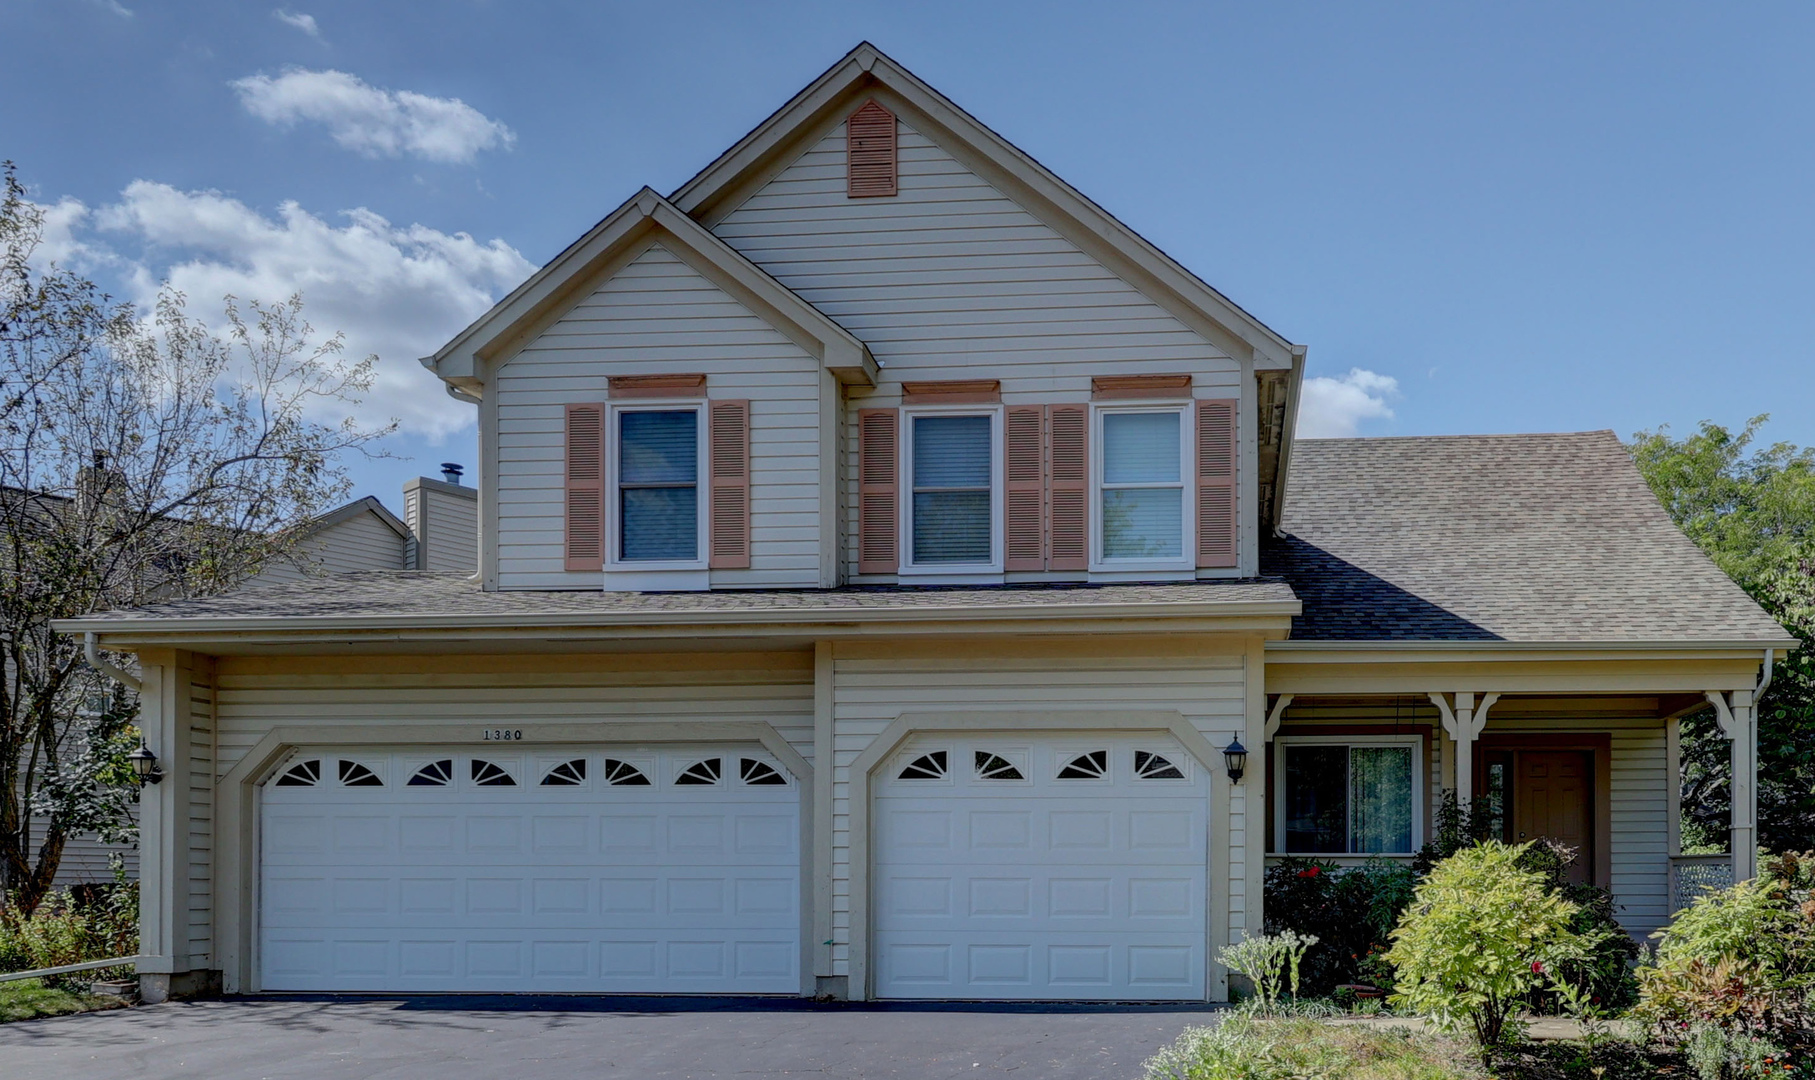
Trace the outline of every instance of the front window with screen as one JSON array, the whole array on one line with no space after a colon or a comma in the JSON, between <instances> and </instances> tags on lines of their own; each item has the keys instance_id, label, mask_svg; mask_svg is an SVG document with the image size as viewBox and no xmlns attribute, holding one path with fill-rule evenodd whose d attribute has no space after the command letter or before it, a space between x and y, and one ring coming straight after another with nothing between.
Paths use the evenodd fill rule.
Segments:
<instances>
[{"instance_id":1,"label":"front window with screen","mask_svg":"<svg viewBox=\"0 0 1815 1080\"><path fill-rule=\"evenodd\" d=\"M699 413L695 409L623 411L618 415L617 478L618 557L620 561L691 561L699 558Z\"/></svg>"},{"instance_id":2,"label":"front window with screen","mask_svg":"<svg viewBox=\"0 0 1815 1080\"><path fill-rule=\"evenodd\" d=\"M1180 559L1184 553L1184 481L1182 473L1182 413L1170 411L1106 411L1102 416L1101 540L1103 560Z\"/></svg>"},{"instance_id":3,"label":"front window with screen","mask_svg":"<svg viewBox=\"0 0 1815 1080\"><path fill-rule=\"evenodd\" d=\"M911 559L914 564L989 564L993 556L992 478L993 474L993 418L988 415L947 416L917 416L912 419L911 502Z\"/></svg>"},{"instance_id":4,"label":"front window with screen","mask_svg":"<svg viewBox=\"0 0 1815 1080\"><path fill-rule=\"evenodd\" d=\"M1406 854L1414 851L1414 753L1411 745L1283 745L1282 786L1284 851L1293 854Z\"/></svg>"}]
</instances>

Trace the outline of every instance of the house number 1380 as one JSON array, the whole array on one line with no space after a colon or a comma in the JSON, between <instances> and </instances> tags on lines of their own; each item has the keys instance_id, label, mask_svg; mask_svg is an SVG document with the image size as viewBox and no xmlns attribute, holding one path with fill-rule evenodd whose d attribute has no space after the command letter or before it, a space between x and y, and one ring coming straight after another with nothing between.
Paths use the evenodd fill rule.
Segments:
<instances>
[{"instance_id":1,"label":"house number 1380","mask_svg":"<svg viewBox=\"0 0 1815 1080\"><path fill-rule=\"evenodd\" d=\"M482 735L483 741L520 741L524 737L521 729L485 729Z\"/></svg>"}]
</instances>

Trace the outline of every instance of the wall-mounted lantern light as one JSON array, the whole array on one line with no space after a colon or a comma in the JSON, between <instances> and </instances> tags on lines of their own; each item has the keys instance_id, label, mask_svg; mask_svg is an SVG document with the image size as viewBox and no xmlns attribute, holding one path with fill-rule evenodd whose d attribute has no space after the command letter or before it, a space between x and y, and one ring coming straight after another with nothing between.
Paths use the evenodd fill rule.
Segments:
<instances>
[{"instance_id":1,"label":"wall-mounted lantern light","mask_svg":"<svg viewBox=\"0 0 1815 1080\"><path fill-rule=\"evenodd\" d=\"M128 756L141 785L160 783L163 778L163 774L157 763L157 757L146 745L142 745Z\"/></svg>"},{"instance_id":2,"label":"wall-mounted lantern light","mask_svg":"<svg viewBox=\"0 0 1815 1080\"><path fill-rule=\"evenodd\" d=\"M1227 772L1231 782L1240 782L1244 774L1248 756L1248 752L1237 737L1225 748L1224 753Z\"/></svg>"}]
</instances>

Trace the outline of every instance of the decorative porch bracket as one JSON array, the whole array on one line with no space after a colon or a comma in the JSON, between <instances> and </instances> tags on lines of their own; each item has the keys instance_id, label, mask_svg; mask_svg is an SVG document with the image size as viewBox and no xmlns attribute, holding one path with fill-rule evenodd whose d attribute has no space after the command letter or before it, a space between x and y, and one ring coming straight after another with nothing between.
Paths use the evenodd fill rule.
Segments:
<instances>
[{"instance_id":1,"label":"decorative porch bracket","mask_svg":"<svg viewBox=\"0 0 1815 1080\"><path fill-rule=\"evenodd\" d=\"M1279 694L1269 712L1264 729L1264 740L1269 743L1274 739L1280 728L1285 709L1291 704L1296 696L1292 694Z\"/></svg>"},{"instance_id":2,"label":"decorative porch bracket","mask_svg":"<svg viewBox=\"0 0 1815 1080\"><path fill-rule=\"evenodd\" d=\"M1502 697L1499 692L1485 693L1477 704L1475 692L1456 692L1452 697L1439 692L1431 692L1427 695L1439 711L1443 729L1455 744L1455 755L1453 785L1459 806L1466 807L1472 800L1472 785L1473 777L1472 752L1474 744L1484 727L1491 707Z\"/></svg>"},{"instance_id":3,"label":"decorative porch bracket","mask_svg":"<svg viewBox=\"0 0 1815 1080\"><path fill-rule=\"evenodd\" d=\"M1731 811L1730 842L1733 882L1747 881L1756 876L1757 866L1757 756L1756 691L1736 690L1726 694L1716 691L1705 691L1705 697L1714 707L1718 726L1723 736L1729 740L1731 769L1730 800Z\"/></svg>"}]
</instances>

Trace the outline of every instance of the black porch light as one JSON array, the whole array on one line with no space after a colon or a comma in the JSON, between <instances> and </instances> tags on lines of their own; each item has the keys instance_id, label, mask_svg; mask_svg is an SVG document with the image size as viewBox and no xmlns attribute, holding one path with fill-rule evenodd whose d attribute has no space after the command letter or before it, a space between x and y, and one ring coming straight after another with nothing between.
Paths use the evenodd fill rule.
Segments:
<instances>
[{"instance_id":1,"label":"black porch light","mask_svg":"<svg viewBox=\"0 0 1815 1080\"><path fill-rule=\"evenodd\" d=\"M1248 756L1248 751L1236 737L1224 750L1224 754L1227 772L1231 782L1240 782L1244 774Z\"/></svg>"},{"instance_id":2,"label":"black porch light","mask_svg":"<svg viewBox=\"0 0 1815 1080\"><path fill-rule=\"evenodd\" d=\"M128 757L141 786L160 783L163 778L163 774L157 763L157 757L146 745L142 744L139 748L132 752Z\"/></svg>"}]
</instances>

